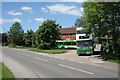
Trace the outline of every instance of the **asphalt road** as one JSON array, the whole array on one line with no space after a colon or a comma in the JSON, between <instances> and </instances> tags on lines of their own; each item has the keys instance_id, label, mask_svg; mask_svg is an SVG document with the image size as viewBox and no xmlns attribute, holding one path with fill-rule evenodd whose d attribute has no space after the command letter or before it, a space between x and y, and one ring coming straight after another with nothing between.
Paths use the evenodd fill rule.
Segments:
<instances>
[{"instance_id":1,"label":"asphalt road","mask_svg":"<svg viewBox=\"0 0 120 80\"><path fill-rule=\"evenodd\" d=\"M73 62L59 59L55 58L42 55L37 54L30 52L20 51L8 48L2 48L2 54L4 54L6 56L10 57L16 61L20 64L32 70L33 70L43 78L118 78L118 70L102 67L97 66L93 65L86 64L82 63Z\"/></svg>"}]
</instances>

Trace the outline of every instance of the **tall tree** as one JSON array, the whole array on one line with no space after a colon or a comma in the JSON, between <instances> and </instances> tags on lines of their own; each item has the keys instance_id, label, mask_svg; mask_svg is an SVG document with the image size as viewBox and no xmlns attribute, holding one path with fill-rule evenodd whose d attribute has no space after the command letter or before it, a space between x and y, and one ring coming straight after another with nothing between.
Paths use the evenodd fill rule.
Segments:
<instances>
[{"instance_id":1,"label":"tall tree","mask_svg":"<svg viewBox=\"0 0 120 80\"><path fill-rule=\"evenodd\" d=\"M104 21L103 17L104 19L104 15L102 11L103 7L103 4L98 2L86 2L83 4L84 10L84 19L83 17L84 22L84 26L82 27L84 27L86 32L89 34L93 33L92 34L94 33L93 37L98 37L100 40L100 37L104 35L105 34L102 34L107 31L105 31L106 29L103 30ZM104 32L100 32L103 31L104 31Z\"/></svg>"},{"instance_id":2,"label":"tall tree","mask_svg":"<svg viewBox=\"0 0 120 80\"><path fill-rule=\"evenodd\" d=\"M3 33L1 34L2 36L2 43L7 43L7 33Z\"/></svg>"},{"instance_id":3,"label":"tall tree","mask_svg":"<svg viewBox=\"0 0 120 80\"><path fill-rule=\"evenodd\" d=\"M36 40L36 32L34 32L32 39L32 45L33 47L37 47Z\"/></svg>"},{"instance_id":4,"label":"tall tree","mask_svg":"<svg viewBox=\"0 0 120 80\"><path fill-rule=\"evenodd\" d=\"M105 20L106 22L104 23L106 23L105 27L106 27L108 31L109 29L108 35L112 36L112 42L113 48L113 52L116 53L118 48L117 44L116 44L120 37L119 38L120 31L119 33L120 21L120 2L114 2L110 3L112 2L106 2L108 3L104 3L104 8Z\"/></svg>"},{"instance_id":5,"label":"tall tree","mask_svg":"<svg viewBox=\"0 0 120 80\"><path fill-rule=\"evenodd\" d=\"M74 25L78 27L84 26L83 25L83 19L81 18L77 18L75 24Z\"/></svg>"},{"instance_id":6,"label":"tall tree","mask_svg":"<svg viewBox=\"0 0 120 80\"><path fill-rule=\"evenodd\" d=\"M24 39L26 46L31 47L32 45L32 40L34 36L34 31L30 30L27 30L27 33L25 33Z\"/></svg>"},{"instance_id":7,"label":"tall tree","mask_svg":"<svg viewBox=\"0 0 120 80\"><path fill-rule=\"evenodd\" d=\"M11 28L10 26L10 30L8 32L8 38L7 38L9 43L12 43L16 45L22 45L23 43L24 30L22 28L21 24L17 22L15 22L12 26Z\"/></svg>"},{"instance_id":8,"label":"tall tree","mask_svg":"<svg viewBox=\"0 0 120 80\"><path fill-rule=\"evenodd\" d=\"M36 41L38 49L52 49L56 47L56 40L60 38L60 33L58 28L59 24L56 24L56 21L51 20L47 20L43 22L41 26L39 26L39 28L36 33Z\"/></svg>"},{"instance_id":9,"label":"tall tree","mask_svg":"<svg viewBox=\"0 0 120 80\"><path fill-rule=\"evenodd\" d=\"M87 33L88 32L89 34L93 33L95 37L98 37L99 38L104 35L112 36L113 51L115 52L116 51L115 48L116 38L117 40L116 36L117 38L116 34L117 36L116 31L118 26L120 26L120 2L113 2L115 3L111 2L86 2L83 4L84 10L84 19L83 19L85 23L84 27Z\"/></svg>"}]
</instances>

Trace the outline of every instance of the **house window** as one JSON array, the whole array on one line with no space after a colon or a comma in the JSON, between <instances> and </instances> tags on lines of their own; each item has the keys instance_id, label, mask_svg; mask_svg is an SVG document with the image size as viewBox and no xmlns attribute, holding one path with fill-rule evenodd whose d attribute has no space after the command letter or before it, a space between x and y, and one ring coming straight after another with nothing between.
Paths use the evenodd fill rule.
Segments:
<instances>
[{"instance_id":1,"label":"house window","mask_svg":"<svg viewBox=\"0 0 120 80\"><path fill-rule=\"evenodd\" d=\"M75 35L77 34L72 34L73 37L77 36Z\"/></svg>"},{"instance_id":2,"label":"house window","mask_svg":"<svg viewBox=\"0 0 120 80\"><path fill-rule=\"evenodd\" d=\"M64 37L64 35L61 35L61 37Z\"/></svg>"},{"instance_id":3,"label":"house window","mask_svg":"<svg viewBox=\"0 0 120 80\"><path fill-rule=\"evenodd\" d=\"M67 36L70 37L69 33Z\"/></svg>"}]
</instances>

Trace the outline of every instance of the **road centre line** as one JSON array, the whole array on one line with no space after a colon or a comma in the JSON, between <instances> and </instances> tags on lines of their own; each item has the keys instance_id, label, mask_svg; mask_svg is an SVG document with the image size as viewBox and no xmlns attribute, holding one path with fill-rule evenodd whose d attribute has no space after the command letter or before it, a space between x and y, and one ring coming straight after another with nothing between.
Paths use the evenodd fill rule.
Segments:
<instances>
[{"instance_id":1,"label":"road centre line","mask_svg":"<svg viewBox=\"0 0 120 80\"><path fill-rule=\"evenodd\" d=\"M46 61L47 63L47 60L40 58L36 57L32 57L39 60Z\"/></svg>"},{"instance_id":2,"label":"road centre line","mask_svg":"<svg viewBox=\"0 0 120 80\"><path fill-rule=\"evenodd\" d=\"M68 68L75 70L86 73L90 74L94 74L91 72L90 72L83 70L79 69L69 66L68 66L61 64L57 64L60 66Z\"/></svg>"}]
</instances>

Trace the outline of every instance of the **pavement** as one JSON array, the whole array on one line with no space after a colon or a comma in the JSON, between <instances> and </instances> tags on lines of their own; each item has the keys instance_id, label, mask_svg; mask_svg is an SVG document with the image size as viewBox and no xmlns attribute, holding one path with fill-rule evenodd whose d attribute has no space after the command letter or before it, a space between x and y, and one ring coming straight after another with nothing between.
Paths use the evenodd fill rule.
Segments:
<instances>
[{"instance_id":1,"label":"pavement","mask_svg":"<svg viewBox=\"0 0 120 80\"><path fill-rule=\"evenodd\" d=\"M12 71L14 76L16 77L14 78L39 78L41 77L37 74L33 72L35 71L33 71L27 67L23 66L24 65L18 64L20 63L7 56L3 56L5 55L1 56L3 57L3 61L6 66Z\"/></svg>"},{"instance_id":2,"label":"pavement","mask_svg":"<svg viewBox=\"0 0 120 80\"><path fill-rule=\"evenodd\" d=\"M96 58L96 55L92 56L78 56L75 54L75 50L70 50L66 53L57 55L59 54L52 55L54 54L49 54L34 52L25 50L5 48L3 46L2 50L3 49L2 53L9 58L10 58L15 61L15 62L22 66L31 72L32 72L37 75L34 77L40 76L38 77L45 78L118 78L118 65L114 63L105 62L101 60ZM3 63L6 59L5 56L4 58L3 56ZM23 72L18 72L24 74L25 71L23 69ZM14 61L13 63L10 64L14 64ZM27 72L26 75L28 75ZM24 78L24 76L21 77ZM11 62L10 60L9 63Z\"/></svg>"}]
</instances>

